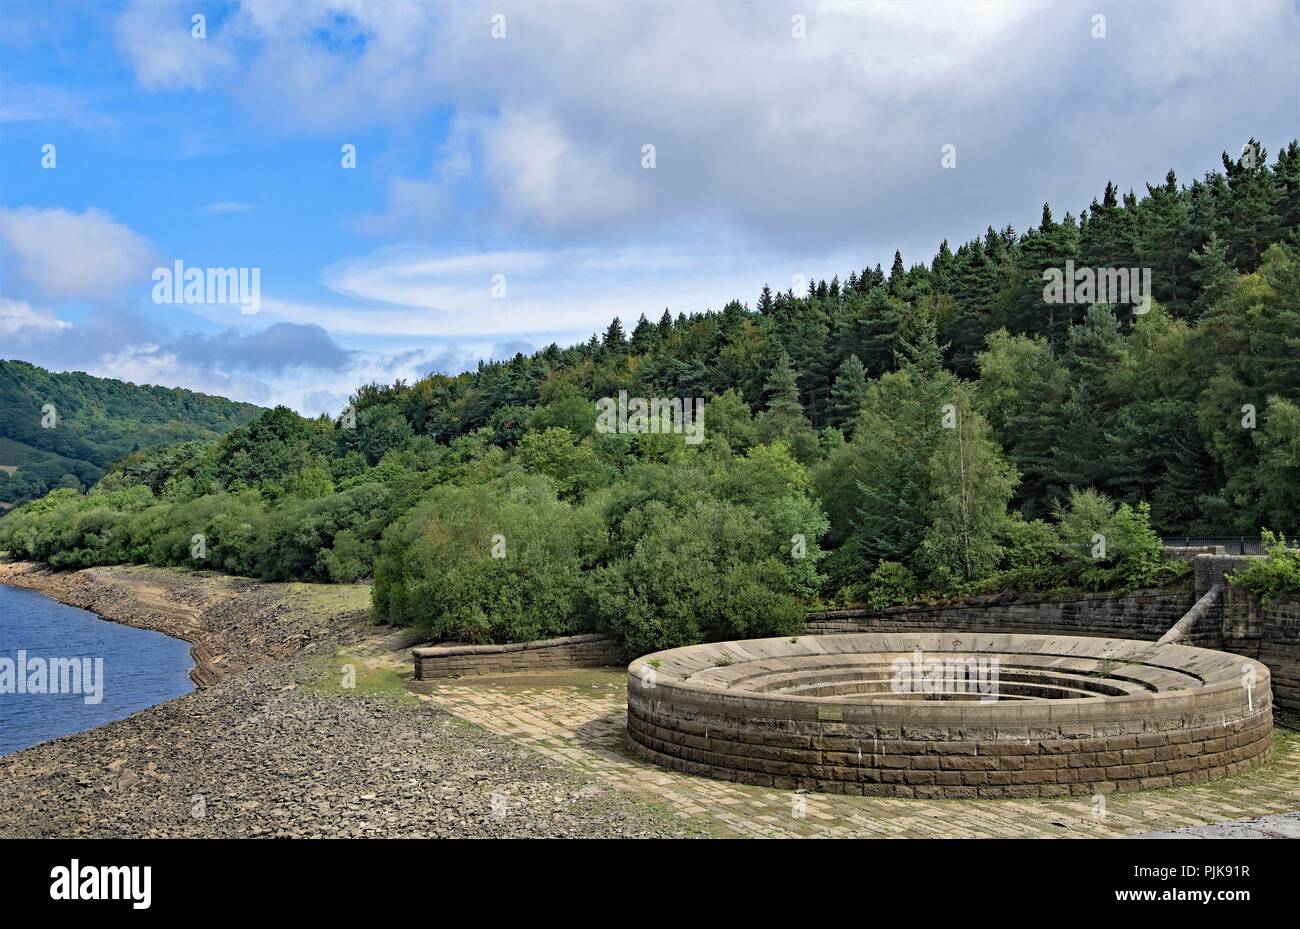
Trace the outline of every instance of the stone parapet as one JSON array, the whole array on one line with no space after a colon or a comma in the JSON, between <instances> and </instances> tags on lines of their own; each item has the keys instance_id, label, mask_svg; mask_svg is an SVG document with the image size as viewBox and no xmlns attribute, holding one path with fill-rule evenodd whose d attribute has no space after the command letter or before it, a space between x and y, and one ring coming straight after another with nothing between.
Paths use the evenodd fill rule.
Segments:
<instances>
[{"instance_id":1,"label":"stone parapet","mask_svg":"<svg viewBox=\"0 0 1300 929\"><path fill-rule=\"evenodd\" d=\"M625 660L624 652L613 637L599 634L586 634L530 642L492 645L446 646L413 648L416 681L461 676L607 666L621 666Z\"/></svg>"}]
</instances>

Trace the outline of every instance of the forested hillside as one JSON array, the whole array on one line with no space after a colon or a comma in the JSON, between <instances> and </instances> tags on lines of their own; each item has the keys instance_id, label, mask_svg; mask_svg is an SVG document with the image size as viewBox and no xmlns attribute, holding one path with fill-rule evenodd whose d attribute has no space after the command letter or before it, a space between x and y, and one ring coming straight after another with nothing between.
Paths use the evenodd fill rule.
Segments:
<instances>
[{"instance_id":1,"label":"forested hillside","mask_svg":"<svg viewBox=\"0 0 1300 929\"><path fill-rule=\"evenodd\" d=\"M1044 207L1037 227L994 229L953 249L945 241L931 262L856 269L799 293L764 286L754 299L702 314L643 316L627 332L619 320L583 344L480 365L475 372L360 388L344 417L308 421L280 408L224 437L137 453L116 464L89 495L62 490L0 519L0 548L63 566L125 561L204 565L265 578L349 581L374 576L377 612L458 639L502 641L597 628L617 632L635 653L706 638L788 633L815 598L895 603L914 596L1000 588L1113 588L1165 582L1180 569L1160 561L1158 533L1248 533L1300 529L1300 146L1294 141L1269 164L1264 151L1252 167L1223 155L1223 168L1183 186L1172 173L1139 195L1111 185L1078 216ZM1044 302L1044 272L1069 262L1086 267L1150 269L1155 299L1146 313L1125 305ZM629 396L705 399L704 439L597 431L597 399Z\"/></svg>"},{"instance_id":2,"label":"forested hillside","mask_svg":"<svg viewBox=\"0 0 1300 929\"><path fill-rule=\"evenodd\" d=\"M79 373L53 373L22 361L0 361L0 502L14 503L38 497L55 488L84 489L94 484L113 460L127 453L186 440L211 439L252 420L261 410L255 406L179 389L136 385Z\"/></svg>"}]
</instances>

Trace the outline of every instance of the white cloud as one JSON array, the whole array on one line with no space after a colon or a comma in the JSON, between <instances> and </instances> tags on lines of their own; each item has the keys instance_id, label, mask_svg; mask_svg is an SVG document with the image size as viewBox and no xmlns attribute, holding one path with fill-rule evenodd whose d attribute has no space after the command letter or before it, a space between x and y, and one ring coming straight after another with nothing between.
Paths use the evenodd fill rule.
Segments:
<instances>
[{"instance_id":1,"label":"white cloud","mask_svg":"<svg viewBox=\"0 0 1300 929\"><path fill-rule=\"evenodd\" d=\"M517 336L536 344L582 338L605 327L615 315L630 325L642 314L656 320L666 307L674 314L717 310L734 298L752 305L764 282L777 291L791 287L794 274L829 278L862 264L848 254L794 258L770 253L735 252L723 257L682 248L648 247L617 249L584 248L463 253L404 247L383 249L371 255L330 266L323 275L325 285L344 300L313 302L264 295L258 325L270 320L316 324L337 335L500 339ZM504 297L494 297L495 275L503 275Z\"/></svg>"},{"instance_id":2,"label":"white cloud","mask_svg":"<svg viewBox=\"0 0 1300 929\"><path fill-rule=\"evenodd\" d=\"M147 0L130 4L117 21L117 40L120 50L130 63L141 86L147 89L202 89L219 77L228 75L237 66L233 50L219 33L213 17L208 17L206 38L192 36L193 4Z\"/></svg>"},{"instance_id":3,"label":"white cloud","mask_svg":"<svg viewBox=\"0 0 1300 929\"><path fill-rule=\"evenodd\" d=\"M484 154L482 183L490 189L503 211L502 221L545 229L563 229L602 223L612 216L625 217L645 209L654 188L646 181L649 176L640 166L642 154L640 144L621 151L589 145L587 140L572 137L565 125L548 115L533 111L510 109L493 119L483 121L481 132Z\"/></svg>"},{"instance_id":4,"label":"white cloud","mask_svg":"<svg viewBox=\"0 0 1300 929\"><path fill-rule=\"evenodd\" d=\"M1227 19L1215 1L1134 3L1109 12L1106 39L1090 37L1094 3L925 2L820 3L807 5L807 38L791 37L791 9L762 4L675 2L628 4L502 2L437 5L312 0L291 6L247 2L223 20L216 38L240 66L226 75L239 98L275 132L397 127L450 110L454 137L432 157L428 174L391 179L389 204L368 228L442 229L512 241L541 238L566 244L627 241L682 231L700 238L738 235L760 246L813 251L839 247L922 245L927 259L942 237L977 236L988 222L1024 224L1048 197L1078 210L1113 177L1125 187L1160 178L1172 164L1186 175L1207 168L1205 125L1293 133L1295 41L1300 12L1284 0L1263 0L1237 7ZM151 49L174 41L177 24L133 5L125 16L142 38L123 50L145 85L195 86L191 73ZM940 170L940 147L958 146L958 170ZM657 169L640 168L643 144L657 146ZM491 38L491 13L506 15L507 37ZM1276 95L1258 94L1258 86L1289 88Z\"/></svg>"},{"instance_id":5,"label":"white cloud","mask_svg":"<svg viewBox=\"0 0 1300 929\"><path fill-rule=\"evenodd\" d=\"M0 297L0 335L11 336L22 334L58 332L70 328L71 324L57 318L50 312L34 308L26 302Z\"/></svg>"},{"instance_id":6,"label":"white cloud","mask_svg":"<svg viewBox=\"0 0 1300 929\"><path fill-rule=\"evenodd\" d=\"M5 264L15 268L19 279L44 298L105 300L128 283L139 280L147 283L153 263L153 250L146 240L98 209L88 208L82 214L59 208L47 209L23 207L15 209L0 209L0 238L7 253Z\"/></svg>"},{"instance_id":7,"label":"white cloud","mask_svg":"<svg viewBox=\"0 0 1300 929\"><path fill-rule=\"evenodd\" d=\"M246 369L192 363L160 344L144 342L109 351L81 366L89 374L144 384L182 386L195 391L266 406L285 405L308 417L324 413L338 415L354 387L373 381L390 383L400 378L410 383L436 370L457 371L472 368L477 359L492 355L492 343L477 343L395 352L359 352L343 375L303 366L274 372L253 372Z\"/></svg>"},{"instance_id":8,"label":"white cloud","mask_svg":"<svg viewBox=\"0 0 1300 929\"><path fill-rule=\"evenodd\" d=\"M31 83L6 82L4 94L0 99L0 124L7 123L42 122L67 123L78 128L101 130L115 125L113 120L90 109L83 90L75 94L61 88Z\"/></svg>"}]
</instances>

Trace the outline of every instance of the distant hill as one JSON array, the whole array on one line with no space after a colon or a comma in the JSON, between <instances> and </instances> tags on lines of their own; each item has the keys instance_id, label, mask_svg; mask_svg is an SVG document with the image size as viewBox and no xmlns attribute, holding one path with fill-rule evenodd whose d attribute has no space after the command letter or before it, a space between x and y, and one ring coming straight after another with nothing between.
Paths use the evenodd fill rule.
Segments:
<instances>
[{"instance_id":1,"label":"distant hill","mask_svg":"<svg viewBox=\"0 0 1300 929\"><path fill-rule=\"evenodd\" d=\"M125 454L177 442L215 438L249 422L263 411L257 406L175 388L141 385L91 376L82 372L53 373L23 361L0 361L0 509L41 496L58 486L84 488L96 482L110 463Z\"/></svg>"}]
</instances>

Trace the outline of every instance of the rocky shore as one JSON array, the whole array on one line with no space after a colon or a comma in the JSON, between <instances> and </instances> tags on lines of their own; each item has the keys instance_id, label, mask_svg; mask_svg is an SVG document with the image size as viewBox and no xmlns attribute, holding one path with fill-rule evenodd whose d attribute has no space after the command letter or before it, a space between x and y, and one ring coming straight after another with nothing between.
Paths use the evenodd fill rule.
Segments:
<instances>
[{"instance_id":1,"label":"rocky shore","mask_svg":"<svg viewBox=\"0 0 1300 929\"><path fill-rule=\"evenodd\" d=\"M409 642L369 621L365 589L263 583L208 573L118 566L59 573L26 563L0 563L0 582L31 589L114 620L184 638L192 644L198 691L94 730L55 740L0 758L0 837L343 836L489 837L494 836L663 836L683 834L679 820L641 798L586 779L566 767L455 718L434 703L395 693L321 686L336 674L336 652L363 657L392 678Z\"/></svg>"}]
</instances>

